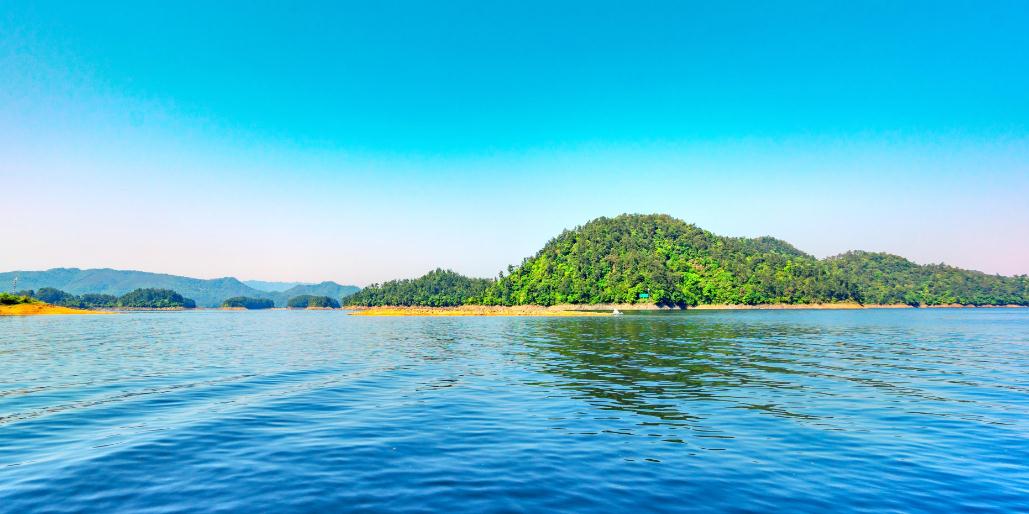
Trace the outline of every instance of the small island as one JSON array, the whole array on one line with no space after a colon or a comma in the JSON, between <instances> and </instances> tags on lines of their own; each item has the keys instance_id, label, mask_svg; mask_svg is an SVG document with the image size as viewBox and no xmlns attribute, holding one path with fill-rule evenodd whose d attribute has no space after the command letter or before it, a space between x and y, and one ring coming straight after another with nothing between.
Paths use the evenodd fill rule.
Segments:
<instances>
[{"instance_id":1,"label":"small island","mask_svg":"<svg viewBox=\"0 0 1029 514\"><path fill-rule=\"evenodd\" d=\"M340 303L336 300L327 296L301 295L290 298L287 302L287 308L292 309L340 309Z\"/></svg>"},{"instance_id":2,"label":"small island","mask_svg":"<svg viewBox=\"0 0 1029 514\"><path fill-rule=\"evenodd\" d=\"M260 310L273 308L274 304L273 300L266 298L257 298L241 296L227 299L221 304L221 308L226 309Z\"/></svg>"}]
</instances>

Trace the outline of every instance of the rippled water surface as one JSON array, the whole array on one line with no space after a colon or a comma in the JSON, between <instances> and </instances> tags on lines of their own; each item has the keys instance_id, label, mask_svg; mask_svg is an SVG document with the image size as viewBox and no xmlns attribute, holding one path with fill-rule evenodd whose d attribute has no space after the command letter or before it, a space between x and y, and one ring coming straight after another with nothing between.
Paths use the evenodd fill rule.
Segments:
<instances>
[{"instance_id":1,"label":"rippled water surface","mask_svg":"<svg viewBox=\"0 0 1029 514\"><path fill-rule=\"evenodd\" d=\"M1024 309L942 310L696 312L599 318L354 318L339 312L235 312L135 313L112 316L0 318L0 511L418 511L485 512L494 511L651 512L744 510L829 511L1029 510L1029 311Z\"/></svg>"}]
</instances>

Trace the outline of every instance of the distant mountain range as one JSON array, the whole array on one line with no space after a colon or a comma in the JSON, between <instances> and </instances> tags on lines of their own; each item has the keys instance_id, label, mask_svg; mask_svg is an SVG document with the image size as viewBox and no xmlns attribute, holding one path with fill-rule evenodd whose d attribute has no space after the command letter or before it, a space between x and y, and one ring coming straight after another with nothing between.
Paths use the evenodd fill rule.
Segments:
<instances>
[{"instance_id":1,"label":"distant mountain range","mask_svg":"<svg viewBox=\"0 0 1029 514\"><path fill-rule=\"evenodd\" d=\"M342 285L329 281L316 284L284 283L252 281L250 283L272 288L260 289L231 277L212 279L201 279L172 275L128 270L98 269L55 268L44 271L16 271L0 273L0 291L10 290L17 275L17 290L37 290L44 287L53 287L76 295L90 293L120 295L139 288L152 288L171 289L194 301L200 307L217 307L227 298L242 296L271 299L277 307L284 307L289 298L302 295L328 296L337 299L356 293L360 288L352 285Z\"/></svg>"}]
</instances>

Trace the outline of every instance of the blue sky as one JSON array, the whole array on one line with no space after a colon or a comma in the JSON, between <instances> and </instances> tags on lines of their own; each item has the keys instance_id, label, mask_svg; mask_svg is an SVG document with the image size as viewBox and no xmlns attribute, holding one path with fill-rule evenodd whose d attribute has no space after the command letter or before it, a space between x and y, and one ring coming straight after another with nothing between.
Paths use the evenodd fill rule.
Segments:
<instances>
[{"instance_id":1,"label":"blue sky","mask_svg":"<svg viewBox=\"0 0 1029 514\"><path fill-rule=\"evenodd\" d=\"M890 251L923 263L941 262L1003 274L1029 273L1029 30L1029 4L999 2L820 2L516 3L467 2L296 3L3 2L0 18L0 172L8 208L25 215L0 227L0 239L20 251L0 256L0 269L109 266L195 275L290 280L334 280L358 284L419 274L437 265L488 276L534 252L554 234L595 217L623 212L666 212L721 234L779 236L820 257L854 249Z\"/></svg>"}]
</instances>

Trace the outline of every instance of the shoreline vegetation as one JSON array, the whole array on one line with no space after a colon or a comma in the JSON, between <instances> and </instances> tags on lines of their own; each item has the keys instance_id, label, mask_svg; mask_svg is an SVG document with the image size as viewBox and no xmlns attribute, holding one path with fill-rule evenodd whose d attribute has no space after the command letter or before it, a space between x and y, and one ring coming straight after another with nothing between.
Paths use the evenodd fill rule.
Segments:
<instances>
[{"instance_id":1,"label":"shoreline vegetation","mask_svg":"<svg viewBox=\"0 0 1029 514\"><path fill-rule=\"evenodd\" d=\"M889 304L862 304L851 302L838 302L840 303L774 304L760 304L752 305L730 304L705 304L681 307L675 306L661 306L654 304L596 304L592 305L574 304L559 305L552 307L568 310L607 310L634 311L669 311L692 310L853 310L876 309L955 308L1025 308L1026 306L1013 304L999 305L973 305L951 304L929 305Z\"/></svg>"},{"instance_id":2,"label":"shoreline vegetation","mask_svg":"<svg viewBox=\"0 0 1029 514\"><path fill-rule=\"evenodd\" d=\"M38 300L27 295L18 295L6 293L0 293L0 316L58 315L81 314L103 314L102 312L79 309L68 307L52 305Z\"/></svg>"},{"instance_id":3,"label":"shoreline vegetation","mask_svg":"<svg viewBox=\"0 0 1029 514\"><path fill-rule=\"evenodd\" d=\"M491 306L469 305L445 307L407 306L377 306L373 307L349 306L342 308L354 316L411 317L486 316L503 316L568 317L611 316L615 310L626 313L636 311L665 312L706 310L845 310L930 308L928 309L961 308L992 309L997 308L1026 308L1020 305L984 305L980 306L955 304L924 306L917 307L905 304L874 304L864 305L853 303L837 303L833 304L775 304L753 305L701 305L682 308L678 307L663 307L652 304L599 304L595 305L571 304L548 306L523 305L519 306Z\"/></svg>"},{"instance_id":4,"label":"shoreline vegetation","mask_svg":"<svg viewBox=\"0 0 1029 514\"><path fill-rule=\"evenodd\" d=\"M344 307L355 316L377 316L392 317L399 316L422 317L474 317L478 316L545 317L584 317L611 316L612 312L603 312L580 309L563 309L559 306L494 306L464 305L463 306L437 307L405 306L351 307Z\"/></svg>"},{"instance_id":5,"label":"shoreline vegetation","mask_svg":"<svg viewBox=\"0 0 1029 514\"><path fill-rule=\"evenodd\" d=\"M473 278L440 267L418 278L386 281L347 295L302 294L288 298L284 305L263 296L232 296L214 304L226 310L305 309L312 310L352 310L363 316L550 316L602 314L618 311L695 309L706 310L742 310L1001 307L1029 306L1029 275L1003 276L961 269L943 264L921 265L895 255L857 251L819 259L773 237L744 238L720 236L667 215L624 214L613 218L601 217L558 235L532 256L492 278ZM175 310L196 308L196 302L170 289L136 289L121 296L97 293L71 294L50 286L11 294L68 309L123 310ZM98 290L111 290L111 284L93 284Z\"/></svg>"},{"instance_id":6,"label":"shoreline vegetation","mask_svg":"<svg viewBox=\"0 0 1029 514\"><path fill-rule=\"evenodd\" d=\"M15 295L55 306L74 309L99 310L163 310L192 309L196 307L196 303L192 299L186 298L174 291L166 289L146 288L135 289L121 296L117 296L105 294L90 294L75 295L52 287L45 287L37 290L28 290L15 293Z\"/></svg>"},{"instance_id":7,"label":"shoreline vegetation","mask_svg":"<svg viewBox=\"0 0 1029 514\"><path fill-rule=\"evenodd\" d=\"M667 215L624 214L613 218L601 217L554 237L537 253L491 279L465 277L450 270L436 269L416 279L395 280L371 285L343 299L344 307L410 306L415 307L573 305L578 309L595 310L600 304L633 310L663 308L736 309L781 309L792 308L843 309L905 306L929 307L1029 305L1029 276L993 275L940 264L921 265L892 254L854 251L819 260L784 241L769 237L748 238L720 236Z\"/></svg>"}]
</instances>

